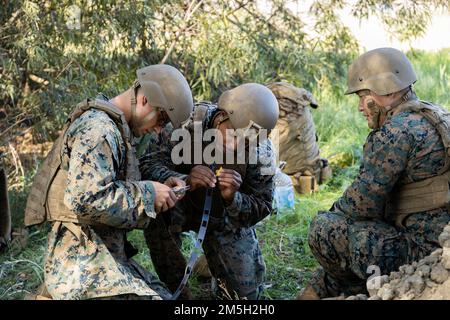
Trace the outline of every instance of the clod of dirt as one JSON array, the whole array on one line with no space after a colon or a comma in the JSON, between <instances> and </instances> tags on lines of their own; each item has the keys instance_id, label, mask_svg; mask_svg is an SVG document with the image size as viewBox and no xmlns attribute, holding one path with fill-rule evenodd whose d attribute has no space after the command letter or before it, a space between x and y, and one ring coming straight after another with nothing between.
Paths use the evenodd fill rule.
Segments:
<instances>
[{"instance_id":1,"label":"clod of dirt","mask_svg":"<svg viewBox=\"0 0 450 320\"><path fill-rule=\"evenodd\" d=\"M384 284L389 282L389 276L387 275L383 275L381 276L373 277L369 280L367 282L367 289L369 293L370 297L371 297L377 294L379 288L383 286Z\"/></svg>"},{"instance_id":2,"label":"clod of dirt","mask_svg":"<svg viewBox=\"0 0 450 320\"><path fill-rule=\"evenodd\" d=\"M430 278L434 281L439 284L444 282L448 277L448 271L440 264L439 264L434 267L433 268L430 275Z\"/></svg>"},{"instance_id":3,"label":"clod of dirt","mask_svg":"<svg viewBox=\"0 0 450 320\"><path fill-rule=\"evenodd\" d=\"M419 294L424 290L426 285L425 282L421 276L417 275L411 275L413 276L409 277L408 281L412 290L413 290L415 294Z\"/></svg>"},{"instance_id":4,"label":"clod of dirt","mask_svg":"<svg viewBox=\"0 0 450 320\"><path fill-rule=\"evenodd\" d=\"M450 300L450 224L445 227L439 238L439 242L443 248L436 249L428 256L421 260L408 265L401 266L397 272L392 272L389 276L385 275L368 280L367 287L370 296L369 300L410 300L414 299L419 300L424 300L443 299ZM375 283L378 282L378 291Z\"/></svg>"},{"instance_id":5,"label":"clod of dirt","mask_svg":"<svg viewBox=\"0 0 450 320\"><path fill-rule=\"evenodd\" d=\"M422 265L417 268L417 274L422 277L429 277L431 271L431 267L428 265Z\"/></svg>"},{"instance_id":6,"label":"clod of dirt","mask_svg":"<svg viewBox=\"0 0 450 320\"><path fill-rule=\"evenodd\" d=\"M443 248L450 248L450 224L446 226L441 234L438 239L440 244Z\"/></svg>"},{"instance_id":7,"label":"clod of dirt","mask_svg":"<svg viewBox=\"0 0 450 320\"><path fill-rule=\"evenodd\" d=\"M383 300L390 300L394 298L395 294L389 284L385 284L378 292L377 295Z\"/></svg>"},{"instance_id":8,"label":"clod of dirt","mask_svg":"<svg viewBox=\"0 0 450 320\"><path fill-rule=\"evenodd\" d=\"M441 261L444 268L449 269L450 269L450 247L445 247L443 250L442 259Z\"/></svg>"}]
</instances>

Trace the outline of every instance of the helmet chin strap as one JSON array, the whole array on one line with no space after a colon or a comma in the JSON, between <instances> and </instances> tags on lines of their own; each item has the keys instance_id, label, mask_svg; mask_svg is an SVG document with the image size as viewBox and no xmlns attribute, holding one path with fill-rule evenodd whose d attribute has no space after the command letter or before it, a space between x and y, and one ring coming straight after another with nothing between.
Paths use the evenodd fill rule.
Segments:
<instances>
[{"instance_id":1,"label":"helmet chin strap","mask_svg":"<svg viewBox=\"0 0 450 320\"><path fill-rule=\"evenodd\" d=\"M139 81L135 81L131 89L131 116L129 125L131 130L136 137L136 132L137 134L136 115L137 95L137 93L140 86Z\"/></svg>"},{"instance_id":2,"label":"helmet chin strap","mask_svg":"<svg viewBox=\"0 0 450 320\"><path fill-rule=\"evenodd\" d=\"M384 120L388 111L383 107L379 105L371 98L367 100L367 105L370 112L371 117L369 119L368 124L369 128L373 129L377 129L380 128L382 115L384 116Z\"/></svg>"},{"instance_id":3,"label":"helmet chin strap","mask_svg":"<svg viewBox=\"0 0 450 320\"><path fill-rule=\"evenodd\" d=\"M142 119L138 119L136 115L137 97L138 87L139 89L140 85L138 81L135 81L135 82L132 87L131 94L131 114L130 123L129 125L132 132L135 137L139 137L140 135L139 129L145 124L152 120L156 115L156 110L154 109L146 116Z\"/></svg>"},{"instance_id":4,"label":"helmet chin strap","mask_svg":"<svg viewBox=\"0 0 450 320\"><path fill-rule=\"evenodd\" d=\"M218 129L221 124L226 121L229 120L229 116L226 114L222 114L223 111L220 111L220 113L217 113L214 117L213 122L217 120L216 129Z\"/></svg>"},{"instance_id":5,"label":"helmet chin strap","mask_svg":"<svg viewBox=\"0 0 450 320\"><path fill-rule=\"evenodd\" d=\"M392 103L391 105L383 107L377 104L374 100L370 98L367 103L369 109L371 114L371 119L368 124L369 128L373 129L377 129L381 127L384 123L387 117L389 112L399 105L413 98L413 93L410 87L409 90L400 98Z\"/></svg>"}]
</instances>

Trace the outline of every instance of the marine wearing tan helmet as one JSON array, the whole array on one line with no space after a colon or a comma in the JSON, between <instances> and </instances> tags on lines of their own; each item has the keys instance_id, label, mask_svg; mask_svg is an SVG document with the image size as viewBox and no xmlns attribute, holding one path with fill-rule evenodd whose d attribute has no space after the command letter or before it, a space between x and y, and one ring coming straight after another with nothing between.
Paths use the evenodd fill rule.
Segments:
<instances>
[{"instance_id":1,"label":"marine wearing tan helmet","mask_svg":"<svg viewBox=\"0 0 450 320\"><path fill-rule=\"evenodd\" d=\"M147 227L156 214L173 207L178 200L172 188L186 185L183 180L171 177L161 182L142 179L139 169L139 164L133 144L133 136L137 137L153 130L157 132L170 120L176 128L188 119L193 107L193 101L187 81L179 71L169 65L154 65L137 70L137 80L131 88L110 99L100 94L96 99L86 99L79 103L70 114L58 138L37 173L29 195L25 212L25 225L29 226L49 221L53 223L49 235L45 272L45 285L53 299L87 299L109 296L121 296L131 294L153 298L170 297L169 292L142 268L130 259L126 236L128 230ZM77 275L85 273L81 280ZM89 193L89 199L83 197ZM64 146L71 145L70 150Z\"/></svg>"},{"instance_id":2,"label":"marine wearing tan helmet","mask_svg":"<svg viewBox=\"0 0 450 320\"><path fill-rule=\"evenodd\" d=\"M181 126L182 122L186 121L193 109L193 100L190 88L186 80L179 70L169 65L159 64L145 67L137 70L137 79L132 88L131 107L131 117L130 126L134 133L140 125L149 121L155 116L156 110L140 120L136 116L136 103L138 88L142 88L143 93L146 98L149 105L155 108L159 108L167 114L174 127L177 128Z\"/></svg>"},{"instance_id":3,"label":"marine wearing tan helmet","mask_svg":"<svg viewBox=\"0 0 450 320\"><path fill-rule=\"evenodd\" d=\"M345 94L357 93L361 98L369 96L366 102L370 113L368 116L369 127L375 129L380 127L386 115L386 113L408 98L411 91L408 89L417 81L417 77L410 62L404 53L394 48L379 48L367 52L363 54L350 65L348 75L348 88ZM389 96L403 91L395 100L392 99L384 100L389 101L389 105L381 105L375 101L377 97Z\"/></svg>"},{"instance_id":4,"label":"marine wearing tan helmet","mask_svg":"<svg viewBox=\"0 0 450 320\"><path fill-rule=\"evenodd\" d=\"M272 91L260 84L254 83L246 83L235 88L224 92L220 97L218 103L218 108L226 112L232 124L234 129L243 129L250 128L272 130L275 126L277 122L279 114L278 102Z\"/></svg>"},{"instance_id":5,"label":"marine wearing tan helmet","mask_svg":"<svg viewBox=\"0 0 450 320\"><path fill-rule=\"evenodd\" d=\"M370 133L365 141L361 163L361 169L340 198L336 200L329 211L321 212L311 221L308 242L312 253L320 265L309 284L297 299L315 299L354 295L368 292L368 266L379 266L382 274L393 274L407 264L416 263L440 247L436 237L450 221L449 209L450 199L449 181L450 177L450 113L441 106L418 99L411 87L416 82L416 76L410 63L404 54L393 48L381 48L364 53L350 66L347 93L357 93L360 98L359 109L367 118L372 128L383 127ZM415 293L410 291L406 294L392 295L387 299L420 298L422 289ZM376 289L370 294L376 298Z\"/></svg>"},{"instance_id":6,"label":"marine wearing tan helmet","mask_svg":"<svg viewBox=\"0 0 450 320\"><path fill-rule=\"evenodd\" d=\"M59 220L47 213L45 207L41 204L47 201L46 196L48 192L56 190L50 200L56 199L55 207L61 205L61 209L66 207L62 202L65 187L60 189L56 182L60 182L64 187L66 180L67 170L60 170L62 148L64 144L65 131L69 129L70 125L85 112L91 108L100 110L106 113L115 123L122 135L123 140L127 150L126 154L128 167L126 176L131 180L139 180L138 163L131 146L129 130L136 138L142 135L148 130L156 128L162 128L164 123L170 120L175 127L179 127L182 122L189 119L189 115L193 109L193 101L191 91L185 78L177 69L168 65L160 64L145 67L137 70L137 80L131 88L108 101L97 99L87 99L80 103L69 116L61 135L62 138L57 141L37 173L28 199L25 216L25 222L27 226L41 223L50 217L54 220ZM163 119L162 113L167 113L168 119ZM56 210L59 216L63 210ZM71 212L67 212L66 216L72 216ZM58 175L59 179L53 178ZM157 116L158 110L161 113Z\"/></svg>"}]
</instances>

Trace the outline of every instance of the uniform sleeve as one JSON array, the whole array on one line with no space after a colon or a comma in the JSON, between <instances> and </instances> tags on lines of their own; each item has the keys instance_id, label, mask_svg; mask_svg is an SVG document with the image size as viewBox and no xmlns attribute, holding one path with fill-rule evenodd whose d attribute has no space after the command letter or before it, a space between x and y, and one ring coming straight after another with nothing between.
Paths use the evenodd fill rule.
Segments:
<instances>
[{"instance_id":1,"label":"uniform sleeve","mask_svg":"<svg viewBox=\"0 0 450 320\"><path fill-rule=\"evenodd\" d=\"M157 181L163 183L170 177L178 177L185 180L187 176L175 171L171 156L173 145L170 138L173 130L170 124L163 129L159 135L153 133L150 140L148 147L144 155L139 159L141 175L143 179Z\"/></svg>"},{"instance_id":2,"label":"uniform sleeve","mask_svg":"<svg viewBox=\"0 0 450 320\"><path fill-rule=\"evenodd\" d=\"M148 216L155 217L154 204L154 189L151 181L119 181L117 175L120 164L120 149L122 145L122 141L119 131L112 122L99 122L92 119L80 124L70 139L71 143L67 187L65 191L64 202L71 210L81 217L89 219L93 222L119 228L133 228L142 227Z\"/></svg>"},{"instance_id":3,"label":"uniform sleeve","mask_svg":"<svg viewBox=\"0 0 450 320\"><path fill-rule=\"evenodd\" d=\"M412 150L413 138L408 132L407 127L401 123L401 118L397 118L396 122L388 122L378 130L374 131L368 136L364 149L363 158L358 175L351 185L346 190L343 196L335 203L333 207L356 219L361 218L383 218L385 206L388 195L391 191L406 167L410 150Z\"/></svg>"},{"instance_id":4,"label":"uniform sleeve","mask_svg":"<svg viewBox=\"0 0 450 320\"><path fill-rule=\"evenodd\" d=\"M259 148L258 152L264 152L264 163L259 162L255 165L248 165L245 179L239 191L235 193L234 199L230 204L225 206L225 211L230 222L235 228L253 226L262 220L272 212L272 207L274 184L273 177L275 165L275 159L271 143Z\"/></svg>"}]
</instances>

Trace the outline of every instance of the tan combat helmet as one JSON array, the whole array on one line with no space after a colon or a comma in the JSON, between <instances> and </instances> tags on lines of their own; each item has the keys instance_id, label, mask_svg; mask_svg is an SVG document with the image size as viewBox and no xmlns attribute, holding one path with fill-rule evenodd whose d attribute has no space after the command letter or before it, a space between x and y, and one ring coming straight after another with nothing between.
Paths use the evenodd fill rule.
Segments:
<instances>
[{"instance_id":1,"label":"tan combat helmet","mask_svg":"<svg viewBox=\"0 0 450 320\"><path fill-rule=\"evenodd\" d=\"M187 120L194 107L192 93L187 81L180 71L170 65L160 64L145 67L137 70L137 83L135 87L140 85L146 98L150 106L162 108L166 112L175 128L180 127L183 122Z\"/></svg>"},{"instance_id":2,"label":"tan combat helmet","mask_svg":"<svg viewBox=\"0 0 450 320\"><path fill-rule=\"evenodd\" d=\"M378 95L387 95L404 89L416 82L417 78L412 66L405 54L398 50L393 48L379 48L366 52L359 57L350 65L348 73L348 88L345 94L351 94L361 90L370 90Z\"/></svg>"},{"instance_id":3,"label":"tan combat helmet","mask_svg":"<svg viewBox=\"0 0 450 320\"><path fill-rule=\"evenodd\" d=\"M218 108L227 112L229 118L234 129L244 129L252 127L252 126L261 129L273 130L278 120L279 112L278 102L274 94L267 88L263 85L255 83L246 83L235 88L224 92L220 97L218 103Z\"/></svg>"}]
</instances>

